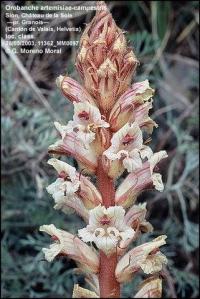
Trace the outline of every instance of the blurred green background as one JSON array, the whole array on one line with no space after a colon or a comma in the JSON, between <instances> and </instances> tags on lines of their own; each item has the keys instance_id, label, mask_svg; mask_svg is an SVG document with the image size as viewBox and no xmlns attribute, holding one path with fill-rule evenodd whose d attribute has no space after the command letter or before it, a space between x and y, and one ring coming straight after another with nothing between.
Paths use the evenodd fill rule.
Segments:
<instances>
[{"instance_id":1,"label":"blurred green background","mask_svg":"<svg viewBox=\"0 0 200 299\"><path fill-rule=\"evenodd\" d=\"M198 79L199 66L198 62L199 26L198 1L106 1L118 25L126 31L129 44L133 47L140 62L134 81L149 79L151 84L156 90L154 98L154 107L151 111L152 118L159 124L159 128L153 132L151 147L156 151L163 149L168 151L169 158L160 168L166 188L163 193L153 191L142 193L137 202L148 201L148 220L153 224L155 231L140 238L140 243L164 233L168 235L167 246L162 247L169 260L163 285L165 298L198 298L198 292L198 154ZM74 64L77 47L66 47L61 55L40 55L28 54L18 55L18 60L7 55L2 44L1 56L2 60L2 116L1 120L2 130L2 146L1 150L2 164L2 243L1 247L2 259L1 288L2 298L70 298L74 282L86 287L83 274L76 275L76 263L67 259L60 258L51 263L44 261L41 248L49 245L50 241L49 237L38 232L39 225L53 223L58 227L75 233L83 224L76 215L65 215L53 209L53 201L44 188L55 179L55 173L46 163L48 159L47 147L58 139L53 124L55 120L65 123L72 118L73 107L60 93L55 84L56 77L61 74L67 74L79 80ZM81 28L92 19L94 12L83 11L67 21L67 26L80 26ZM144 276L141 275L123 287L123 298L133 297L138 284ZM5 34L5 4L41 4L45 1L2 1L2 38ZM61 32L50 36L55 40L78 40L81 34ZM51 4L88 5L96 2L80 1L51 1ZM38 33L37 39L49 39L50 33ZM19 64L30 76L30 81L18 70ZM52 26L58 24L64 25L61 20L52 19Z\"/></svg>"}]
</instances>

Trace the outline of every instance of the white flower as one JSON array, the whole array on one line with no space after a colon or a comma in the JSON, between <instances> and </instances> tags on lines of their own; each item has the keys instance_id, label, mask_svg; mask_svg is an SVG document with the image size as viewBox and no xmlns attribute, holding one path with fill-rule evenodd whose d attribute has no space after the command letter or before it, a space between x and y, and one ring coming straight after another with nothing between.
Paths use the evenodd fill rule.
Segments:
<instances>
[{"instance_id":1,"label":"white flower","mask_svg":"<svg viewBox=\"0 0 200 299\"><path fill-rule=\"evenodd\" d=\"M155 189L161 192L163 191L164 187L162 180L162 178L161 174L157 173L154 173L153 171L156 165L163 159L168 157L166 151L160 151L152 155L148 161L150 165L150 171L152 179L153 184L155 187Z\"/></svg>"},{"instance_id":2,"label":"white flower","mask_svg":"<svg viewBox=\"0 0 200 299\"><path fill-rule=\"evenodd\" d=\"M109 122L111 126L111 130L116 132L118 130L124 125L128 122L133 122L133 121L137 122L140 127L145 128L150 132L152 131L152 127L157 125L148 115L149 111L152 107L150 99L153 97L154 91L149 85L148 79L144 81L135 83L129 88L128 88L124 94L122 94L113 107L109 116Z\"/></svg>"},{"instance_id":3,"label":"white flower","mask_svg":"<svg viewBox=\"0 0 200 299\"><path fill-rule=\"evenodd\" d=\"M95 140L95 136L98 128L107 128L110 126L102 117L100 112L98 108L91 104L87 102L83 103L74 103L74 112L73 121L69 121L67 127L66 125L65 129L67 133L72 133L70 132L75 131L77 134L77 138L81 141L87 146L90 143Z\"/></svg>"},{"instance_id":4,"label":"white flower","mask_svg":"<svg viewBox=\"0 0 200 299\"><path fill-rule=\"evenodd\" d=\"M51 165L57 170L59 177L56 181L47 187L47 191L52 195L54 199L56 204L54 207L56 209L61 209L63 212L68 213L74 210L81 216L86 220L88 220L88 212L87 208L92 208L96 206L102 202L102 198L99 192L89 179L83 175L78 173L75 168L64 162L54 158L52 158L47 163Z\"/></svg>"},{"instance_id":5,"label":"white flower","mask_svg":"<svg viewBox=\"0 0 200 299\"><path fill-rule=\"evenodd\" d=\"M54 243L48 248L43 248L42 250L45 256L45 259L50 263L56 256L61 255L66 255L78 262L82 264L82 267L86 270L94 273L98 273L99 263L99 259L95 252L88 246L77 237L72 234L60 229L58 229L52 224L48 225L42 225L39 230L47 233L51 236Z\"/></svg>"},{"instance_id":6,"label":"white flower","mask_svg":"<svg viewBox=\"0 0 200 299\"><path fill-rule=\"evenodd\" d=\"M52 236L52 240L54 240L54 243L49 246L51 247L47 248L42 248L42 250L45 256L45 259L49 262L51 262L57 255L62 254L67 254L68 250L70 247L71 240L73 236L69 233L62 230L57 229L53 224L49 224L51 225L42 225L39 230L47 233Z\"/></svg>"},{"instance_id":7,"label":"white flower","mask_svg":"<svg viewBox=\"0 0 200 299\"><path fill-rule=\"evenodd\" d=\"M142 159L143 159L150 156L152 152L152 151L149 146L143 145L142 146L138 151L138 149L134 149L128 153L126 153L126 158L124 158L123 163L124 167L126 168L128 172L133 172L136 170L141 168L142 166Z\"/></svg>"},{"instance_id":8,"label":"white flower","mask_svg":"<svg viewBox=\"0 0 200 299\"><path fill-rule=\"evenodd\" d=\"M48 193L52 195L54 199L56 204L54 207L56 209L61 209L66 213L70 212L71 211L70 207L70 203L72 204L73 202L80 201L76 193L78 190L80 185L80 181L78 179L76 175L76 169L68 164L62 161L53 158L48 161L48 164L52 165L57 171L59 175L59 177L56 181L51 184L46 188ZM82 205L84 208L83 204Z\"/></svg>"},{"instance_id":9,"label":"white flower","mask_svg":"<svg viewBox=\"0 0 200 299\"><path fill-rule=\"evenodd\" d=\"M128 171L128 172L132 172L142 167L142 158L148 157L152 154L152 150L147 146L143 145L142 132L138 124L134 122L134 123L130 124L128 123L122 127L119 131L114 134L111 140L111 146L103 153L109 161L110 159L108 170L110 176L114 177L122 173L125 167Z\"/></svg>"},{"instance_id":10,"label":"white flower","mask_svg":"<svg viewBox=\"0 0 200 299\"><path fill-rule=\"evenodd\" d=\"M107 208L107 209L103 206L99 206L91 210L90 209L89 224L86 228L81 229L77 232L84 242L94 242L99 249L103 251L107 256L115 250L120 241L123 241L133 237L135 231L131 228L126 225L124 221L125 210L119 206L115 206Z\"/></svg>"},{"instance_id":11,"label":"white flower","mask_svg":"<svg viewBox=\"0 0 200 299\"><path fill-rule=\"evenodd\" d=\"M130 124L128 123L125 125L118 131L114 134L111 140L111 147L103 153L110 159L113 160L118 159L121 157L120 152L124 153L126 151L130 152L132 150L141 148L143 143L142 132L137 124L134 123Z\"/></svg>"},{"instance_id":12,"label":"white flower","mask_svg":"<svg viewBox=\"0 0 200 299\"><path fill-rule=\"evenodd\" d=\"M88 172L94 173L97 166L97 158L96 154L91 147L87 146L87 147L79 140L77 138L77 133L75 132L67 133L67 126L62 125L58 122L54 122L54 124L56 128L60 134L62 139L57 141L53 144L49 146L48 151L51 154L70 156L72 156L81 164L82 168L86 168Z\"/></svg>"},{"instance_id":13,"label":"white flower","mask_svg":"<svg viewBox=\"0 0 200 299\"><path fill-rule=\"evenodd\" d=\"M115 203L118 205L122 205L127 207L134 203L137 197L141 192L145 190L153 187L157 190L161 192L164 188L161 174L154 172L156 166L160 161L168 156L166 151L160 151L156 153L149 156L147 160L143 163L141 168L129 174L125 179L119 186L116 191L115 196Z\"/></svg>"},{"instance_id":14,"label":"white flower","mask_svg":"<svg viewBox=\"0 0 200 299\"><path fill-rule=\"evenodd\" d=\"M161 271L163 264L167 264L167 258L160 252L159 247L166 244L165 240L168 236L162 235L149 242L145 243L132 249L121 258L118 263L115 271L116 277L119 282L124 282L130 280L133 274L141 269L147 274L150 274Z\"/></svg>"},{"instance_id":15,"label":"white flower","mask_svg":"<svg viewBox=\"0 0 200 299\"><path fill-rule=\"evenodd\" d=\"M153 273L161 271L162 269L163 264L167 264L167 260L166 256L159 251L154 254L149 254L143 262L141 262L140 266L144 273L149 274L153 274Z\"/></svg>"}]
</instances>

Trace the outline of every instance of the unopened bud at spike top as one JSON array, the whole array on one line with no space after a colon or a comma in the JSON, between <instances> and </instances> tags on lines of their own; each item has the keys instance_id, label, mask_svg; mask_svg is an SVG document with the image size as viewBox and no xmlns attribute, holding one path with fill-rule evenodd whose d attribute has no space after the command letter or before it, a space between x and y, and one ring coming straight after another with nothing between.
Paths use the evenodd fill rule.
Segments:
<instances>
[{"instance_id":1,"label":"unopened bud at spike top","mask_svg":"<svg viewBox=\"0 0 200 299\"><path fill-rule=\"evenodd\" d=\"M85 103L89 102L91 104L95 105L93 98L91 96L86 89L82 86L75 80L67 76L64 76L60 75L56 80L56 84L61 90L63 94L66 98L72 102L80 103Z\"/></svg>"},{"instance_id":2,"label":"unopened bud at spike top","mask_svg":"<svg viewBox=\"0 0 200 299\"><path fill-rule=\"evenodd\" d=\"M124 34L121 29L119 29L103 1L98 1L97 6L98 9L94 18L87 26L81 38L79 52L77 56L76 65L79 72L84 82L85 87L94 98L97 104L104 113L108 112L119 97L130 85L133 74L138 64L138 62L132 50L127 46Z\"/></svg>"}]
</instances>

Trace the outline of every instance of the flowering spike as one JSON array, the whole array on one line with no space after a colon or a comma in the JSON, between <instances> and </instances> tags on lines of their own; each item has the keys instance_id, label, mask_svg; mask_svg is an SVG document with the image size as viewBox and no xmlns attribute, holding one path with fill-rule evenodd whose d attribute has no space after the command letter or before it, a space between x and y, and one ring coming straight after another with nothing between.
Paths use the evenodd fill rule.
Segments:
<instances>
[{"instance_id":1,"label":"flowering spike","mask_svg":"<svg viewBox=\"0 0 200 299\"><path fill-rule=\"evenodd\" d=\"M75 284L73 292L73 298L119 298L121 283L126 282L132 278L138 271L142 271L146 274L153 274L161 271L163 264L168 263L165 255L161 253L159 247L165 244L166 235L159 237L152 241L136 247L134 241L143 233L150 232L154 229L146 219L146 204L135 204L139 194L148 189L154 188L159 191L163 191L163 186L161 174L157 173L157 164L168 155L165 151L153 152L149 145L151 137L143 138L143 130L150 134L157 125L149 116L149 112L152 107L154 91L150 86L148 79L135 83L131 83L135 70L139 63L133 51L128 47L124 33L116 24L104 1L97 1L97 11L93 19L86 27L81 38L79 50L76 59L76 66L84 85L67 76L59 76L56 81L58 87L74 106L74 118L65 125L55 122L55 126L60 136L60 140L49 146L49 154L69 156L77 160L79 170L60 160L52 158L47 162L54 167L57 172L57 179L47 187L47 191L51 194L55 202L54 208L67 213L74 211L86 221L86 226L78 230L78 234L81 239L63 230L57 229L53 224L40 226L40 230L46 232L51 236L53 243L49 248L42 248L46 259L51 262L56 256L64 255L75 260L79 268L85 272L87 282L93 291L87 290ZM135 298L161 298L161 279L154 275L144 281ZM119 177L125 172L129 172L125 179ZM120 178L120 183L117 187L117 178Z\"/></svg>"}]
</instances>

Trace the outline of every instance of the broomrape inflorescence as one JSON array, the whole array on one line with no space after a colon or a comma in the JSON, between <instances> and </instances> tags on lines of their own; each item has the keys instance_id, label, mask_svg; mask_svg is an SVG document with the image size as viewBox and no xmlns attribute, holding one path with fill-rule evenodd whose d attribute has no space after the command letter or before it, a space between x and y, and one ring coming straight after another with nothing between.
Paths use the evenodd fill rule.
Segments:
<instances>
[{"instance_id":1,"label":"broomrape inflorescence","mask_svg":"<svg viewBox=\"0 0 200 299\"><path fill-rule=\"evenodd\" d=\"M142 191L152 188L163 191L162 177L156 170L156 165L167 156L165 151L153 153L150 147L143 141L143 130L150 134L157 125L149 116L149 111L152 107L152 98L154 91L149 85L148 80L131 84L133 74L139 62L133 52L127 45L124 34L116 25L104 2L98 0L96 14L92 21L87 25L80 41L80 48L76 60L77 69L83 81L83 86L67 76L59 76L56 83L63 93L74 105L74 119L66 124L55 122L55 126L62 138L48 148L50 154L71 156L77 160L80 169L79 173L73 166L55 158L51 158L48 163L54 167L58 174L57 180L47 187L47 191L52 195L55 201L54 209L61 209L65 214L75 210L87 223L85 228L79 229L77 237L56 227L52 224L40 226L40 230L49 234L53 241L49 248L43 248L44 256L50 263L57 255L65 255L75 260L80 268L85 272L87 280L93 288L93 292L74 285L73 298L120 298L120 284L129 281L134 275L140 271L150 275L142 284L135 298L156 298L161 297L162 289L159 273L167 262L166 258L160 251L160 246L165 244L166 235L163 235L147 243L134 247L127 252L128 247L132 245L141 232L149 232L153 230L152 225L146 221L146 203L135 205L137 197ZM115 190L116 181L124 172L128 173L126 177ZM91 181L89 175L96 176L96 187Z\"/></svg>"}]
</instances>

